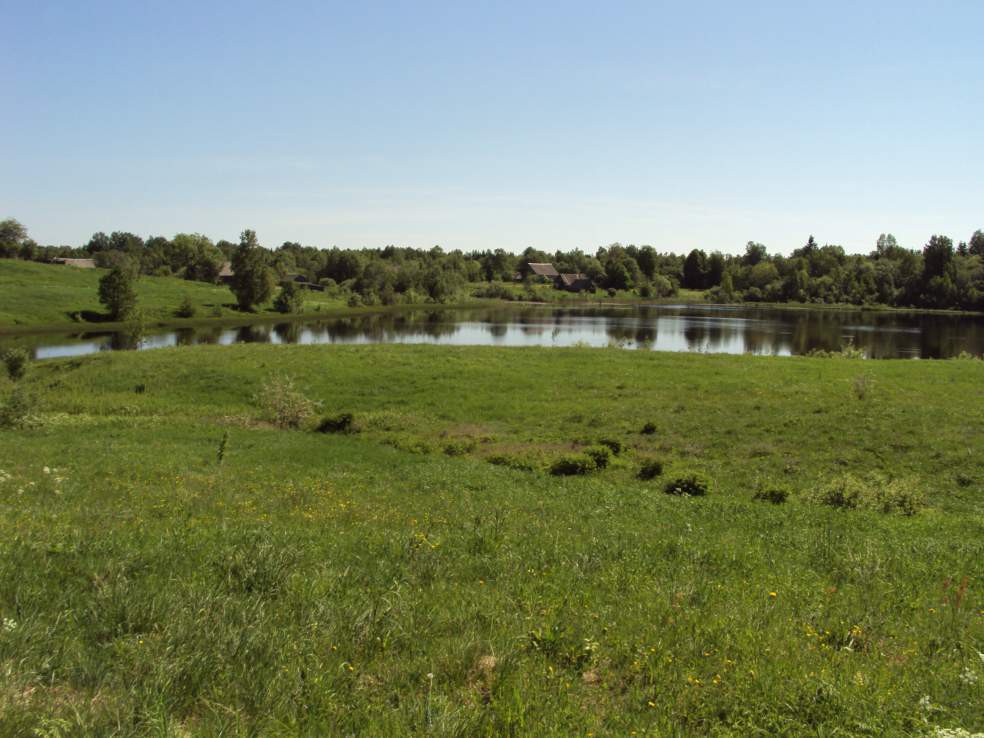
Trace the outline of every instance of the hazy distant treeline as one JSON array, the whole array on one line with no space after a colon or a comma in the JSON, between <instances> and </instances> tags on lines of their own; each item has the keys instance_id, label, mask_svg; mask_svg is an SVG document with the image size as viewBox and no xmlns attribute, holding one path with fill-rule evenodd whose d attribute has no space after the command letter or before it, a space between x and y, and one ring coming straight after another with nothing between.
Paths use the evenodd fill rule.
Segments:
<instances>
[{"instance_id":1,"label":"hazy distant treeline","mask_svg":"<svg viewBox=\"0 0 984 738\"><path fill-rule=\"evenodd\" d=\"M552 262L560 272L585 273L599 289L635 290L644 295L672 294L678 287L705 291L719 301L843 303L984 310L984 232L978 230L966 241L955 245L949 237L935 235L918 251L902 247L891 234L882 235L868 255L849 255L838 245L818 245L813 238L786 256L769 253L764 245L749 241L742 256L693 250L687 255L658 252L650 246L612 244L589 254L577 249L548 253L530 247L518 255L501 249L469 252L403 248L392 246L376 249L322 249L289 242L263 252L276 276L302 275L309 281L348 290L370 301L390 302L415 295L441 301L453 298L467 283L521 280L528 277L528 262ZM140 273L216 282L223 263L231 260L239 244L195 234L143 238L129 232L96 233L82 247L41 246L28 237L27 230L15 220L0 221L0 253L1 257L48 261L57 257L92 257L99 266L128 265Z\"/></svg>"}]
</instances>

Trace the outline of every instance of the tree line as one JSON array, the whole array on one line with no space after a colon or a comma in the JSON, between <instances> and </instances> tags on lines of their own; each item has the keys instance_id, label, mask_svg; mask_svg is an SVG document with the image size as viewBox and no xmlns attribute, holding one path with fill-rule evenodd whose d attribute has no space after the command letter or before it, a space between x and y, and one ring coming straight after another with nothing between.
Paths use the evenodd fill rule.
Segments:
<instances>
[{"instance_id":1,"label":"tree line","mask_svg":"<svg viewBox=\"0 0 984 738\"><path fill-rule=\"evenodd\" d=\"M984 310L984 231L979 230L957 245L948 236L934 235L919 249L903 248L891 234L882 234L869 254L849 254L839 245L819 245L812 236L787 256L771 253L761 243L747 242L743 254L735 255L692 249L687 255L659 252L650 246L611 244L590 254L578 249L548 253L531 247L516 255L501 249L466 252L389 246L371 249L323 249L288 241L275 248L261 247L253 231L244 231L238 243L183 233L170 238L155 235L146 239L129 232L96 233L81 247L38 245L15 219L0 221L0 257L48 261L60 257L92 257L98 266L124 269L136 274L174 277L217 283L223 265L229 261L236 275L232 285L242 307L263 303L281 282L295 276L348 296L353 304L364 304L452 300L468 283L530 281L529 262L551 262L562 272L585 274L598 289L631 290L648 298L674 294L679 288L704 291L710 299L725 302L777 302L879 304L892 306Z\"/></svg>"}]
</instances>

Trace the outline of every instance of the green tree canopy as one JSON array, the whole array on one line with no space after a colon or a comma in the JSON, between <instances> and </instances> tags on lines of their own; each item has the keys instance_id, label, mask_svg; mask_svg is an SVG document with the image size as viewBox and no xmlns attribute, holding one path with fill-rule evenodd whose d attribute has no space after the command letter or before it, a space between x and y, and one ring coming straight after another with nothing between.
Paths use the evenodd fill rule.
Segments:
<instances>
[{"instance_id":1,"label":"green tree canopy","mask_svg":"<svg viewBox=\"0 0 984 738\"><path fill-rule=\"evenodd\" d=\"M231 266L233 273L230 284L231 289L236 297L240 309L251 311L258 305L269 300L275 287L275 277L267 262L267 256L259 244L254 231L247 229L242 232L239 246L233 256Z\"/></svg>"}]
</instances>

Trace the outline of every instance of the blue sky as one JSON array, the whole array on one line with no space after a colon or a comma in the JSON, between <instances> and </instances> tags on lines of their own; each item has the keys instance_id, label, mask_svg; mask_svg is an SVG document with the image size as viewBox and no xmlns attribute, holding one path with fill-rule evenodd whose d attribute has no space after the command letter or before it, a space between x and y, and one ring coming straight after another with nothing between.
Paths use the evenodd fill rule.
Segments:
<instances>
[{"instance_id":1,"label":"blue sky","mask_svg":"<svg viewBox=\"0 0 984 738\"><path fill-rule=\"evenodd\" d=\"M551 2L340 2L0 2L6 46L0 72L6 102L0 124L0 217L17 217L41 243L83 243L95 230L130 230L143 235L195 231L232 240L248 226L270 247L289 239L316 246L442 246L446 248L584 248L620 241L679 251L696 247L738 253L749 239L786 253L809 237L868 252L880 232L893 231L903 245L919 248L933 232L964 240L984 223L984 2Z\"/></svg>"}]
</instances>

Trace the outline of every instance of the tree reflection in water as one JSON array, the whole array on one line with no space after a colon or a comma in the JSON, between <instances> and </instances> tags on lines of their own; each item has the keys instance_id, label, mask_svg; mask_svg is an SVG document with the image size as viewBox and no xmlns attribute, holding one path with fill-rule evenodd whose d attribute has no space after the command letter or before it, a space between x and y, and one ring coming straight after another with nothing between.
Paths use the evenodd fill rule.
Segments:
<instances>
[{"instance_id":1,"label":"tree reflection in water","mask_svg":"<svg viewBox=\"0 0 984 738\"><path fill-rule=\"evenodd\" d=\"M642 349L765 354L806 354L813 350L836 351L851 343L872 358L906 357L943 358L966 352L976 355L984 354L984 317L968 315L913 314L885 311L740 307L715 305L571 308L522 305L464 309L419 309L304 321L250 324L236 327L202 326L147 334L143 340L128 331L28 335L0 339L0 349L9 345L22 345L37 356L49 357L79 355L96 351L129 350L177 345L251 343L330 343L415 342L474 344L567 346L583 343L599 346L606 343Z\"/></svg>"}]
</instances>

